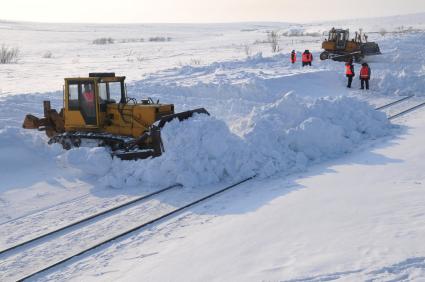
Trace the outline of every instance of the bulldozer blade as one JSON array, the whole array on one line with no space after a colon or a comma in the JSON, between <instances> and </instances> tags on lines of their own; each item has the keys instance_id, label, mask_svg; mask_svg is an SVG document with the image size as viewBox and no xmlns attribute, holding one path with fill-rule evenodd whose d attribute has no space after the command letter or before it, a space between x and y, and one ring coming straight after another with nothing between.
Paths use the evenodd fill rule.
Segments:
<instances>
[{"instance_id":1,"label":"bulldozer blade","mask_svg":"<svg viewBox=\"0 0 425 282\"><path fill-rule=\"evenodd\" d=\"M35 115L27 114L25 118L23 124L23 128L28 129L38 129L41 124L40 119L34 116Z\"/></svg>"},{"instance_id":2,"label":"bulldozer blade","mask_svg":"<svg viewBox=\"0 0 425 282\"><path fill-rule=\"evenodd\" d=\"M142 150L144 151L126 152L115 152L111 154L113 155L111 156L116 157L122 160L136 160L149 158L155 156L155 153L152 151L154 150Z\"/></svg>"},{"instance_id":3,"label":"bulldozer blade","mask_svg":"<svg viewBox=\"0 0 425 282\"><path fill-rule=\"evenodd\" d=\"M209 115L208 111L204 108L200 108L192 110L169 115L165 116L160 119L157 125L160 129L161 128L168 122L172 121L172 120L177 118L180 122L181 121L188 119L193 116L194 113L202 114L206 114Z\"/></svg>"},{"instance_id":4,"label":"bulldozer blade","mask_svg":"<svg viewBox=\"0 0 425 282\"><path fill-rule=\"evenodd\" d=\"M65 128L63 115L58 114L56 110L50 110L48 113L48 115L47 119L49 119L51 121L55 131L60 133L65 131Z\"/></svg>"}]
</instances>

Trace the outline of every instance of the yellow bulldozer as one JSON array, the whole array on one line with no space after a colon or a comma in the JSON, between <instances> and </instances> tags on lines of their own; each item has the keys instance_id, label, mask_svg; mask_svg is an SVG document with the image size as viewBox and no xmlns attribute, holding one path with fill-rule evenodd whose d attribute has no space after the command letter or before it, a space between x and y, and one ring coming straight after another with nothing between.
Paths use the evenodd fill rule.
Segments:
<instances>
[{"instance_id":1,"label":"yellow bulldozer","mask_svg":"<svg viewBox=\"0 0 425 282\"><path fill-rule=\"evenodd\" d=\"M338 29L332 28L329 33L328 37L322 44L322 49L325 49L320 55L320 59L323 60L331 59L336 61L346 62L353 58L355 62L360 62L367 56L377 55L381 54L380 49L377 43L373 42L368 42L368 36L360 31L355 33L354 38L350 39L350 34L348 29Z\"/></svg>"},{"instance_id":2,"label":"yellow bulldozer","mask_svg":"<svg viewBox=\"0 0 425 282\"><path fill-rule=\"evenodd\" d=\"M59 112L51 108L51 101L44 101L44 118L38 118L30 114L26 115L23 125L24 128L44 130L50 139L49 144L58 143L62 145L64 149L83 146L103 146L109 148L113 156L125 160L141 159L160 156L164 151L160 134L161 128L168 122L174 119L184 120L192 117L194 113L203 114L209 114L204 108L200 108L175 114L173 104L162 104L149 98L138 101L134 98L129 98L126 91L125 76L115 76L115 73L90 73L88 77L65 78L63 97L64 102L63 107Z\"/></svg>"}]
</instances>

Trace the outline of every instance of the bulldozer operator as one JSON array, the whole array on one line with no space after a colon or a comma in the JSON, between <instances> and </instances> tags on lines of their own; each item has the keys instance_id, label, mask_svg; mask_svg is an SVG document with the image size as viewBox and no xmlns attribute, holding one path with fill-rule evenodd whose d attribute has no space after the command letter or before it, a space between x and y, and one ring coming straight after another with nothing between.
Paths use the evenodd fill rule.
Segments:
<instances>
[{"instance_id":1,"label":"bulldozer operator","mask_svg":"<svg viewBox=\"0 0 425 282\"><path fill-rule=\"evenodd\" d=\"M95 120L96 118L96 106L94 102L94 97L95 99L94 92L94 87L92 83L85 83L83 86L84 90L82 92L82 98L84 99L80 99L81 103L81 108L82 112L86 115L88 120Z\"/></svg>"}]
</instances>

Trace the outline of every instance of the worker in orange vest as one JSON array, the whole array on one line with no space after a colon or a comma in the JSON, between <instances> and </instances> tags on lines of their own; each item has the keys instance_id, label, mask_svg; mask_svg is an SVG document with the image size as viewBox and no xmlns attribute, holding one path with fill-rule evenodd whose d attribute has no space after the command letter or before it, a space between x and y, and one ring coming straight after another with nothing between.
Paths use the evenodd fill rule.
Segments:
<instances>
[{"instance_id":1,"label":"worker in orange vest","mask_svg":"<svg viewBox=\"0 0 425 282\"><path fill-rule=\"evenodd\" d=\"M308 51L310 50L305 50L305 51L302 55L302 65L303 67L309 65L307 66L311 66L311 64L313 60L313 55Z\"/></svg>"},{"instance_id":2,"label":"worker in orange vest","mask_svg":"<svg viewBox=\"0 0 425 282\"><path fill-rule=\"evenodd\" d=\"M348 80L347 88L351 88L351 83L352 85L353 78L355 75L353 61L351 58L345 65L345 73Z\"/></svg>"},{"instance_id":3,"label":"worker in orange vest","mask_svg":"<svg viewBox=\"0 0 425 282\"><path fill-rule=\"evenodd\" d=\"M295 50L292 50L291 55L291 62L293 65L296 61L296 59L297 59Z\"/></svg>"},{"instance_id":4,"label":"worker in orange vest","mask_svg":"<svg viewBox=\"0 0 425 282\"><path fill-rule=\"evenodd\" d=\"M367 63L363 63L361 68L360 71L361 89L364 89L364 85L366 84L366 90L369 90L369 82L371 75L371 71L369 66Z\"/></svg>"}]
</instances>

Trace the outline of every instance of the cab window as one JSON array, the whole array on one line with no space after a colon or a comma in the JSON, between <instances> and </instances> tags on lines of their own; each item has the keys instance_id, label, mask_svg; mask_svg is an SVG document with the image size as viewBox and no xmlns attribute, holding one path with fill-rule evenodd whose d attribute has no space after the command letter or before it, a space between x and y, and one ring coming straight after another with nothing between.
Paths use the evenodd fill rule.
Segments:
<instances>
[{"instance_id":1,"label":"cab window","mask_svg":"<svg viewBox=\"0 0 425 282\"><path fill-rule=\"evenodd\" d=\"M121 82L101 82L103 83L99 83L99 94L101 99L106 101L113 102L119 102L121 101L122 93L122 89Z\"/></svg>"},{"instance_id":2,"label":"cab window","mask_svg":"<svg viewBox=\"0 0 425 282\"><path fill-rule=\"evenodd\" d=\"M86 124L91 125L96 125L96 109L94 85L93 81L70 81L68 84L68 110L73 111L79 111L83 117Z\"/></svg>"},{"instance_id":3,"label":"cab window","mask_svg":"<svg viewBox=\"0 0 425 282\"><path fill-rule=\"evenodd\" d=\"M101 102L109 100L108 99L107 91L106 84L107 83L99 83L99 95Z\"/></svg>"},{"instance_id":4,"label":"cab window","mask_svg":"<svg viewBox=\"0 0 425 282\"><path fill-rule=\"evenodd\" d=\"M110 99L114 100L117 102L119 102L121 99L121 83L119 82L110 82L109 85Z\"/></svg>"},{"instance_id":5,"label":"cab window","mask_svg":"<svg viewBox=\"0 0 425 282\"><path fill-rule=\"evenodd\" d=\"M79 85L77 84L70 84L69 87L69 107L68 105L69 110L79 110L79 104L78 100L79 94Z\"/></svg>"}]
</instances>

